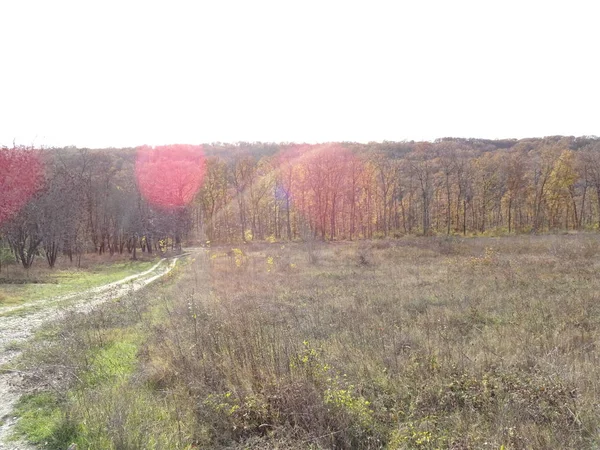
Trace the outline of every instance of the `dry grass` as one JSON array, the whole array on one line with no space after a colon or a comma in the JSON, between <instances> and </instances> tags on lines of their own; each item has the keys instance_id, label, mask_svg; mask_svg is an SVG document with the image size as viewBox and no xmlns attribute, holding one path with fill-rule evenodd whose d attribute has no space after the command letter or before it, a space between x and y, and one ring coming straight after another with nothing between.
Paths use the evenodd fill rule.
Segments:
<instances>
[{"instance_id":1,"label":"dry grass","mask_svg":"<svg viewBox=\"0 0 600 450\"><path fill-rule=\"evenodd\" d=\"M176 283L155 298L153 312L140 320L147 334L139 353L139 366L126 391L149 393L170 405L170 420L181 430L177 441L171 441L172 448L420 448L489 449L554 448L597 448L600 444L600 366L598 357L600 330L600 247L597 235L498 237L494 238L420 238L354 243L316 244L311 262L303 244L248 245L235 254L226 249L214 249L187 266Z\"/></svg>"},{"instance_id":2,"label":"dry grass","mask_svg":"<svg viewBox=\"0 0 600 450\"><path fill-rule=\"evenodd\" d=\"M225 444L253 437L254 441L310 443L327 448L376 448L386 445L399 448L500 448L579 448L597 445L598 333L600 294L598 236L585 235L479 239L416 239L319 245L317 263L311 265L302 245L274 245L244 248L245 258L239 264L213 250L208 272L173 304L172 321L159 332L160 339L149 346L146 368L150 382L187 386L198 405L199 441L206 445ZM206 271L204 264L194 270Z\"/></svg>"}]
</instances>

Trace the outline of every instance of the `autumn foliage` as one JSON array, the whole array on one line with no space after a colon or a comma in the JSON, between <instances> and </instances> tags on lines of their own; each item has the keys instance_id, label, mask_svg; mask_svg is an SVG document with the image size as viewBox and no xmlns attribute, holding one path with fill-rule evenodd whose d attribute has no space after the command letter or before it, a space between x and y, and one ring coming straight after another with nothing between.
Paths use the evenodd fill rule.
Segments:
<instances>
[{"instance_id":1,"label":"autumn foliage","mask_svg":"<svg viewBox=\"0 0 600 450\"><path fill-rule=\"evenodd\" d=\"M42 186L43 182L43 165L41 161L40 156L36 151L25 147L0 148L0 224L4 222L16 214L31 198Z\"/></svg>"},{"instance_id":2,"label":"autumn foliage","mask_svg":"<svg viewBox=\"0 0 600 450\"><path fill-rule=\"evenodd\" d=\"M153 147L145 146L138 148L135 166L136 179L141 193L152 205L168 209L185 206L194 198L203 181L205 172L205 161L202 146L182 145L169 145Z\"/></svg>"},{"instance_id":3,"label":"autumn foliage","mask_svg":"<svg viewBox=\"0 0 600 450\"><path fill-rule=\"evenodd\" d=\"M336 224L337 220L343 220L342 213L349 213L351 206L356 200L354 193L356 186L356 173L364 169L362 162L349 150L340 144L332 143L317 145L294 145L283 151L279 157L278 169L280 173L281 189L284 195L306 220L311 224L315 235L335 237L337 229Z\"/></svg>"},{"instance_id":4,"label":"autumn foliage","mask_svg":"<svg viewBox=\"0 0 600 450\"><path fill-rule=\"evenodd\" d=\"M48 150L40 154L26 148L0 149L0 240L16 255L24 248L26 262L43 247L46 254L76 256L86 252L135 253L136 246L143 251L159 251L188 242L230 243L269 240L348 240L421 235L455 235L541 233L566 230L597 230L600 226L600 137L553 137L517 140L441 139L434 142L332 143L312 145L253 143L185 145L94 150L70 148ZM44 191L34 195L43 185Z\"/></svg>"}]
</instances>

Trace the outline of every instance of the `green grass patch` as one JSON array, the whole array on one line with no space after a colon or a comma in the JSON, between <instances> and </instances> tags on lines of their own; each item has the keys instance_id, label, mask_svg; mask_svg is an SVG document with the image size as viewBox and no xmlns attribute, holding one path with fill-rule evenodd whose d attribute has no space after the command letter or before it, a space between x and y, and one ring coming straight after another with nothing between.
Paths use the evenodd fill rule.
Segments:
<instances>
[{"instance_id":1,"label":"green grass patch","mask_svg":"<svg viewBox=\"0 0 600 450\"><path fill-rule=\"evenodd\" d=\"M156 323L161 299L160 291L173 288L176 280L171 276L166 282L157 283L155 289L145 289L122 298L120 302L108 302L103 307L88 314L73 317L57 326L45 327L36 335L34 346L20 360L23 369L33 366L62 364L78 368L70 382L57 389L59 396L52 391L23 397L16 411L19 421L15 430L15 437L20 437L51 450L63 450L75 442L79 449L98 449L143 448L147 449L188 448L193 439L192 432L184 423L192 423L193 408L181 408L181 399L187 397L187 392L171 392L157 396L152 386L135 376L140 368L139 355L148 332L148 325Z\"/></svg>"},{"instance_id":2,"label":"green grass patch","mask_svg":"<svg viewBox=\"0 0 600 450\"><path fill-rule=\"evenodd\" d=\"M91 364L90 369L81 376L82 381L85 388L93 388L105 385L119 385L126 381L135 368L136 360L136 356L138 349L137 341L139 337L131 334L97 351L91 357Z\"/></svg>"},{"instance_id":3,"label":"green grass patch","mask_svg":"<svg viewBox=\"0 0 600 450\"><path fill-rule=\"evenodd\" d=\"M44 448L53 449L64 449L73 442L85 445L81 448L109 448L93 446L93 443L103 442L98 434L97 425L102 418L96 416L100 410L106 413L105 407L112 408L111 404L100 400L110 398L116 400L123 397L126 390L124 386L136 368L136 357L142 336L134 329L128 330L111 330L110 341L101 347L89 352L86 359L90 362L88 369L79 374L79 383L60 399L53 391L24 396L20 401L14 414L19 417L15 431L15 436L24 436L29 441L35 444L44 443Z\"/></svg>"},{"instance_id":4,"label":"green grass patch","mask_svg":"<svg viewBox=\"0 0 600 450\"><path fill-rule=\"evenodd\" d=\"M9 282L0 284L0 315L2 306L16 306L24 303L33 302L49 298L62 296L83 291L119 280L123 278L143 272L151 268L157 261L130 261L107 264L99 264L90 269L70 269L49 271L39 278L32 276L31 280L24 279L17 282Z\"/></svg>"},{"instance_id":5,"label":"green grass patch","mask_svg":"<svg viewBox=\"0 0 600 450\"><path fill-rule=\"evenodd\" d=\"M76 427L70 422L61 407L61 402L55 393L44 392L43 393L33 394L23 396L17 405L15 413L20 419L16 426L16 435L25 435L30 442L34 444L43 444L45 448L52 449L64 449L69 445L74 435Z\"/></svg>"}]
</instances>

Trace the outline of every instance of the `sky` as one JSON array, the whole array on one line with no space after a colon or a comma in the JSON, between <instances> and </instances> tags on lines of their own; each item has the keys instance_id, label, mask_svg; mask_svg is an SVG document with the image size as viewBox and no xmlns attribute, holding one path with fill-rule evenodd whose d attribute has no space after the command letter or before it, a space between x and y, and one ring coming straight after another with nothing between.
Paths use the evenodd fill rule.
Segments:
<instances>
[{"instance_id":1,"label":"sky","mask_svg":"<svg viewBox=\"0 0 600 450\"><path fill-rule=\"evenodd\" d=\"M600 1L494 1L326 1L149 1L1 0L0 5L0 145L104 147L245 141L296 142L432 140L443 137L516 138L556 135L600 135L600 71L597 24Z\"/></svg>"}]
</instances>

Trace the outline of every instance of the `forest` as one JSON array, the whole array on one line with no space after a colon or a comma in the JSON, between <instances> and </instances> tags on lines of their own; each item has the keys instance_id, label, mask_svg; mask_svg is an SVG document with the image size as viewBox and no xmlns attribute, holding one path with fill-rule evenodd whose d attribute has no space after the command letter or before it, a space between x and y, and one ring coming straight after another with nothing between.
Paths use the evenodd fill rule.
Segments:
<instances>
[{"instance_id":1,"label":"forest","mask_svg":"<svg viewBox=\"0 0 600 450\"><path fill-rule=\"evenodd\" d=\"M597 229L600 225L600 137L555 137L497 140L445 138L432 142L332 143L321 144L255 143L188 145L110 149L5 147L0 150L0 262L15 261L27 269L38 255L43 255L51 268L60 255L75 261L84 253L111 254L129 252L135 260L138 252L162 252L186 243L207 244L289 240L350 240L421 235L472 235L537 233Z\"/></svg>"},{"instance_id":2,"label":"forest","mask_svg":"<svg viewBox=\"0 0 600 450\"><path fill-rule=\"evenodd\" d=\"M440 139L434 142L412 142L296 144L244 143L96 149L11 147L0 149L0 443L16 449L41 448L52 450L193 449L506 449L599 448L600 308L600 137L552 137L516 140Z\"/></svg>"}]
</instances>

